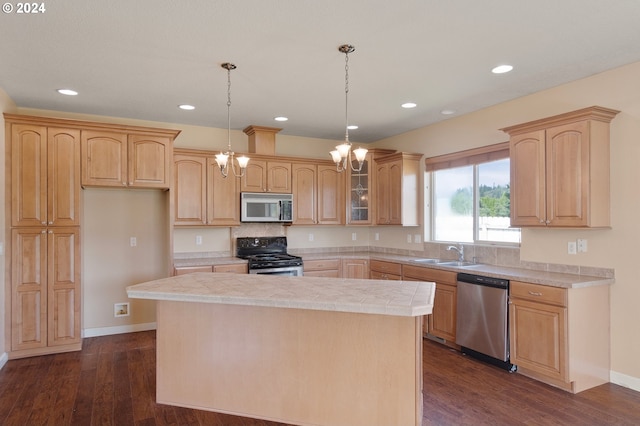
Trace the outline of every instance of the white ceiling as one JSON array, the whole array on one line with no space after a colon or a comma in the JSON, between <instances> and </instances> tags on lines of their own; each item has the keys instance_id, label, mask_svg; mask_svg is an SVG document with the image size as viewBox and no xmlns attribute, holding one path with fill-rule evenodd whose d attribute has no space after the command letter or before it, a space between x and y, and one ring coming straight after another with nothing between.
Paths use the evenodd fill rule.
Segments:
<instances>
[{"instance_id":1,"label":"white ceiling","mask_svg":"<svg viewBox=\"0 0 640 426\"><path fill-rule=\"evenodd\" d=\"M231 127L239 130L249 125L283 127L282 134L334 139L343 138L345 115L344 86L344 55L336 49L343 43L353 44L357 50L349 56L349 119L361 128L350 132L352 142L370 142L446 119L439 111L453 108L458 115L640 60L640 0L255 0L45 0L45 13L33 14L1 13L0 18L0 87L21 107L54 110L227 128L226 94L228 77L219 64L230 61L239 67L232 73ZM503 63L513 64L515 71L501 75L490 74L490 68ZM67 97L55 93L57 88L77 89L79 96ZM183 102L197 106L195 111L185 112L176 107ZM409 111L399 106L408 100L419 105ZM289 116L289 122L279 123L272 120L277 115Z\"/></svg>"}]
</instances>

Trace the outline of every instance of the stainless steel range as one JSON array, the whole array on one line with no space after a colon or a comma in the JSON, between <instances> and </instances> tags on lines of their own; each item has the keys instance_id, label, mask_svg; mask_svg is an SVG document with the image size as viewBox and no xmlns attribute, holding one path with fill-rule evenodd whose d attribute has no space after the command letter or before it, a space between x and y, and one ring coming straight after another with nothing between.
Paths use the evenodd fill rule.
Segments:
<instances>
[{"instance_id":1,"label":"stainless steel range","mask_svg":"<svg viewBox=\"0 0 640 426\"><path fill-rule=\"evenodd\" d=\"M237 239L236 256L248 260L248 268L250 274L259 274L303 276L303 262L301 257L287 254L287 241L286 237L243 237Z\"/></svg>"}]
</instances>

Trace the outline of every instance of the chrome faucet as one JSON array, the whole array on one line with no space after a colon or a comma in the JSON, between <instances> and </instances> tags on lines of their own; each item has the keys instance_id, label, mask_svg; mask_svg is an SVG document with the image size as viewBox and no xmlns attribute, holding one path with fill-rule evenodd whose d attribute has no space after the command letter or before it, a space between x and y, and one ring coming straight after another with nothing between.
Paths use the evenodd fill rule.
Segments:
<instances>
[{"instance_id":1,"label":"chrome faucet","mask_svg":"<svg viewBox=\"0 0 640 426\"><path fill-rule=\"evenodd\" d=\"M461 262L465 261L464 260L464 246L461 244L459 244L459 247L453 246L448 246L447 249L448 251L455 250L457 253L458 251L458 260Z\"/></svg>"}]
</instances>

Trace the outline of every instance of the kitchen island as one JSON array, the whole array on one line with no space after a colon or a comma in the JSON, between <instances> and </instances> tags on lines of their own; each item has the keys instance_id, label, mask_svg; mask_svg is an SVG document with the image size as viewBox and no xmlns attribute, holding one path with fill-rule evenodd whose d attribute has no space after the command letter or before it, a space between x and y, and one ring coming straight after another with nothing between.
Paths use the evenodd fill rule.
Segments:
<instances>
[{"instance_id":1,"label":"kitchen island","mask_svg":"<svg viewBox=\"0 0 640 426\"><path fill-rule=\"evenodd\" d=\"M167 404L303 425L421 425L422 416L422 316L432 313L434 283L367 280L215 273L195 273L143 283L126 288L130 298L157 300L157 402Z\"/></svg>"}]
</instances>

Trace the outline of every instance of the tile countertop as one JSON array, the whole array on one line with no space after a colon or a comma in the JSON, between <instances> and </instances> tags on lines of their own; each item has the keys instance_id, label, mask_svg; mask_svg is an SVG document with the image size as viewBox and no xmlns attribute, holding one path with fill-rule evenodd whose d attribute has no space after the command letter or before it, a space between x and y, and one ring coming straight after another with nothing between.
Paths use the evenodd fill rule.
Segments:
<instances>
[{"instance_id":1,"label":"tile countertop","mask_svg":"<svg viewBox=\"0 0 640 426\"><path fill-rule=\"evenodd\" d=\"M219 273L193 273L173 277L155 280L127 287L127 294L131 298L172 301L243 305L360 313L413 317L431 314L436 284L426 282L369 280L333 278L276 276L262 275Z\"/></svg>"},{"instance_id":2,"label":"tile countertop","mask_svg":"<svg viewBox=\"0 0 640 426\"><path fill-rule=\"evenodd\" d=\"M336 259L363 259L389 261L413 266L473 274L506 279L563 288L580 288L601 285L609 285L615 282L614 278L528 269L486 264L479 264L469 267L442 266L437 264L418 263L414 260L421 258L394 254L362 251L364 252L338 252L306 254L302 254L303 260ZM199 258L195 257L188 259L175 259L174 267L203 266L219 264L246 263L246 260L233 257L213 257Z\"/></svg>"}]
</instances>

